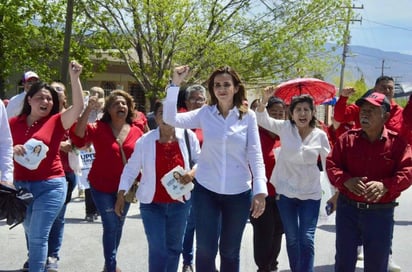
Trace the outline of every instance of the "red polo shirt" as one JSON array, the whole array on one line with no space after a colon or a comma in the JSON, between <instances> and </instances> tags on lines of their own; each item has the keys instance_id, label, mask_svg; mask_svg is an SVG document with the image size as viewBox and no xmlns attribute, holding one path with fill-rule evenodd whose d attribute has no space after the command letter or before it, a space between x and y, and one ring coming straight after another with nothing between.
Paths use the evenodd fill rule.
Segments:
<instances>
[{"instance_id":1,"label":"red polo shirt","mask_svg":"<svg viewBox=\"0 0 412 272\"><path fill-rule=\"evenodd\" d=\"M342 194L353 200L366 203L369 202L362 196L358 196L349 191L343 184L350 178L355 177L367 177L369 181L382 181L388 192L380 199L379 203L386 203L394 201L400 194L404 190L410 186L412 181L412 153L409 145L395 133L384 128L381 138L371 143L361 134L365 133L360 129L351 130L344 134L336 142L332 151L327 158L326 166L329 179L332 184L339 189Z\"/></svg>"},{"instance_id":2,"label":"red polo shirt","mask_svg":"<svg viewBox=\"0 0 412 272\"><path fill-rule=\"evenodd\" d=\"M65 176L59 152L60 147L60 143L66 131L63 127L61 119L61 113L58 113L49 117L45 117L35 122L29 127L27 124L27 116L25 115L14 117L9 120L11 132L13 140L13 145L23 144L31 138L43 141L44 144L48 146L49 150L48 150L46 158L42 160L37 169L33 170L28 169L15 162L14 165L14 180L35 181L47 180L53 178Z\"/></svg>"}]
</instances>

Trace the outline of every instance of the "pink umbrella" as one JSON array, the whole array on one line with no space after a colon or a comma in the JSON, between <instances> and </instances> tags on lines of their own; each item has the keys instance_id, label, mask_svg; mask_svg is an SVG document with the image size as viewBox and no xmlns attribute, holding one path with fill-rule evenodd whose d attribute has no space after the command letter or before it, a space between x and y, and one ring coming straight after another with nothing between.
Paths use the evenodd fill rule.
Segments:
<instances>
[{"instance_id":1,"label":"pink umbrella","mask_svg":"<svg viewBox=\"0 0 412 272\"><path fill-rule=\"evenodd\" d=\"M336 88L334 85L316 78L298 78L296 79L290 80L280 84L276 88L274 96L284 99L285 103L289 105L293 97L305 94L312 96L316 105L320 105L325 101L334 97L336 93Z\"/></svg>"}]
</instances>

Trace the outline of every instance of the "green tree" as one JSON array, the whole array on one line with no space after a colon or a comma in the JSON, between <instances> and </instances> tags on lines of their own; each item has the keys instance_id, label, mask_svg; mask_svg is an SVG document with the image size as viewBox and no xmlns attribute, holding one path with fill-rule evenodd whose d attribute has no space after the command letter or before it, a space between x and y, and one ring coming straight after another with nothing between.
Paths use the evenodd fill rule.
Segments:
<instances>
[{"instance_id":1,"label":"green tree","mask_svg":"<svg viewBox=\"0 0 412 272\"><path fill-rule=\"evenodd\" d=\"M342 34L342 7L351 1L345 0L323 0L301 1L295 0L273 1L228 0L224 1L208 0L177 0L173 1L161 0L81 0L81 7L88 18L94 25L94 30L110 41L113 55L122 59L128 64L131 73L149 98L153 99L164 95L164 88L170 76L170 71L173 65L188 64L192 67L190 82L205 82L207 76L213 68L225 64L235 67L249 84L265 81L273 82L277 80L318 73L323 75L326 70L329 58L324 50L324 44L331 40L340 42Z\"/></svg>"},{"instance_id":2,"label":"green tree","mask_svg":"<svg viewBox=\"0 0 412 272\"><path fill-rule=\"evenodd\" d=\"M356 80L353 84L349 85L354 87L356 91L354 95L352 95L349 99L349 103L355 103L356 101L357 100L363 96L369 88L367 86L363 76L358 80Z\"/></svg>"},{"instance_id":3,"label":"green tree","mask_svg":"<svg viewBox=\"0 0 412 272\"><path fill-rule=\"evenodd\" d=\"M25 71L30 69L36 71L43 80L48 81L65 78L61 73L65 24L66 22L66 14L67 0L61 0L44 1L40 0L25 1L17 0L3 0L0 5L0 97L5 98L5 92L3 91L18 82L6 82L6 79L15 74L21 75ZM90 26L89 21L85 20L83 15L76 9L74 9L73 30L70 35L72 40L69 50L71 58L79 60L85 67L84 77L91 76L92 64L90 57L94 49L91 44L102 44L99 35L89 36L87 30Z\"/></svg>"}]
</instances>

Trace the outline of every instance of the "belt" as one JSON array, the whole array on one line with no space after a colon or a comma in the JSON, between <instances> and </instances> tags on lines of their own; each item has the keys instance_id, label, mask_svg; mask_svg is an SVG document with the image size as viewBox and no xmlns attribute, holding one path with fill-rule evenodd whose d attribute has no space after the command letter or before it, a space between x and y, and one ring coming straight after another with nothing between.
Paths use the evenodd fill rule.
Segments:
<instances>
[{"instance_id":1,"label":"belt","mask_svg":"<svg viewBox=\"0 0 412 272\"><path fill-rule=\"evenodd\" d=\"M340 194L341 198L347 203L359 209L382 209L393 208L399 205L399 203L394 201L395 202L383 203L368 203L358 202L349 198L346 196L342 194Z\"/></svg>"}]
</instances>

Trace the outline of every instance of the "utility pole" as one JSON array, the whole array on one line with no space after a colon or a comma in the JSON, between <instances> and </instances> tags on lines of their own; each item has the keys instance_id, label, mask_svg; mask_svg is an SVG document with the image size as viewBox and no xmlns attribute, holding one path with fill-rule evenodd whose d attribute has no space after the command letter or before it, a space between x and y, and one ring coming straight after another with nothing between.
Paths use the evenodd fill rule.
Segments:
<instances>
[{"instance_id":1,"label":"utility pole","mask_svg":"<svg viewBox=\"0 0 412 272\"><path fill-rule=\"evenodd\" d=\"M385 73L384 72L385 68L389 69L392 67L385 66L385 59L383 59L382 62L381 67L376 67L377 69L381 69L381 76L384 76Z\"/></svg>"},{"instance_id":2,"label":"utility pole","mask_svg":"<svg viewBox=\"0 0 412 272\"><path fill-rule=\"evenodd\" d=\"M346 20L345 18L346 26L345 31L343 37L344 42L342 56L342 60L340 76L339 91L339 95L343 88L344 76L345 67L346 63L346 59L348 51L348 44L349 46L351 36L350 35L350 31L349 26L351 22L362 22L362 18L360 19L352 19L353 13L353 9L364 9L363 5L359 7L353 5L349 7L345 7L348 9L347 16Z\"/></svg>"},{"instance_id":3,"label":"utility pole","mask_svg":"<svg viewBox=\"0 0 412 272\"><path fill-rule=\"evenodd\" d=\"M70 45L72 30L73 12L74 0L67 0L66 17L65 30L64 41L62 59L62 65L60 70L61 72L60 74L62 83L66 86L67 89L68 85L68 69L70 53Z\"/></svg>"}]
</instances>

